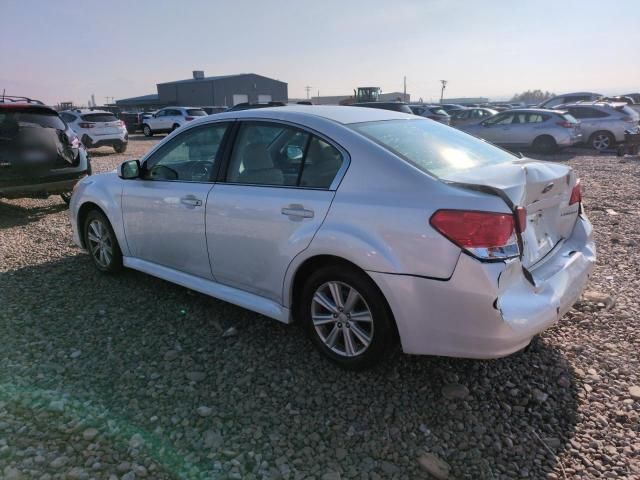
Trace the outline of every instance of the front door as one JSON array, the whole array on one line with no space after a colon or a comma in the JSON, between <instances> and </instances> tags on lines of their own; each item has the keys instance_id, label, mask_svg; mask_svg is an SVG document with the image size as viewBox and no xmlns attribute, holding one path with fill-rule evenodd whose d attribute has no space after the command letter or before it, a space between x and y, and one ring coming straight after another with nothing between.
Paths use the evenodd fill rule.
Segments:
<instances>
[{"instance_id":1,"label":"front door","mask_svg":"<svg viewBox=\"0 0 640 480\"><path fill-rule=\"evenodd\" d=\"M125 182L122 202L124 225L127 244L133 257L208 279L213 279L210 266L205 233L205 207L213 185L212 181L217 167L220 148L228 123L211 123L186 130L155 152L144 162L142 178Z\"/></svg>"},{"instance_id":2,"label":"front door","mask_svg":"<svg viewBox=\"0 0 640 480\"><path fill-rule=\"evenodd\" d=\"M285 273L293 258L307 247L326 215L335 193L335 179L341 167L344 155L327 141L305 131L283 124L253 121L243 123L239 130L223 183L218 183L209 196L207 205L206 226L209 253L216 281L257 294L282 303L282 290Z\"/></svg>"}]
</instances>

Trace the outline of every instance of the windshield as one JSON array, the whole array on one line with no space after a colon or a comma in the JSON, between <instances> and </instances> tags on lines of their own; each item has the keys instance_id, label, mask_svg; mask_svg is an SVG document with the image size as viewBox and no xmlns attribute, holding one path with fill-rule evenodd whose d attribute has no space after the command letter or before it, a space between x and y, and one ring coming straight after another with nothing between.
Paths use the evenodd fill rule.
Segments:
<instances>
[{"instance_id":1,"label":"windshield","mask_svg":"<svg viewBox=\"0 0 640 480\"><path fill-rule=\"evenodd\" d=\"M207 114L204 110L200 109L188 109L187 111L187 115L190 116L207 116Z\"/></svg>"},{"instance_id":2,"label":"windshield","mask_svg":"<svg viewBox=\"0 0 640 480\"><path fill-rule=\"evenodd\" d=\"M428 120L418 119L414 120L388 120L353 124L351 127L423 171L439 177L458 171L513 161L517 157L505 151L465 133Z\"/></svg>"},{"instance_id":3,"label":"windshield","mask_svg":"<svg viewBox=\"0 0 640 480\"><path fill-rule=\"evenodd\" d=\"M37 127L52 128L60 130L67 130L64 123L55 112L50 112L42 110L37 112L31 111L0 111L0 129L5 130L20 127Z\"/></svg>"}]
</instances>

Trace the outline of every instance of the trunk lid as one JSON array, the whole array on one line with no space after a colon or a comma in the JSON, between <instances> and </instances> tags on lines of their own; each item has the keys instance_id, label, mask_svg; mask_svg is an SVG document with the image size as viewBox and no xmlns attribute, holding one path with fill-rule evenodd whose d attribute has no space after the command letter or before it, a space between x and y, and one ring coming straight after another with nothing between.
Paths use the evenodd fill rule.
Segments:
<instances>
[{"instance_id":1,"label":"trunk lid","mask_svg":"<svg viewBox=\"0 0 640 480\"><path fill-rule=\"evenodd\" d=\"M565 239L571 235L579 213L579 203L569 205L570 196L577 179L571 168L556 163L537 161L525 158L520 160L469 170L452 173L441 179L460 187L490 192L502 197L511 209L518 206L525 207L527 212L525 230L521 233L522 245L522 263L527 268L532 268Z\"/></svg>"}]
</instances>

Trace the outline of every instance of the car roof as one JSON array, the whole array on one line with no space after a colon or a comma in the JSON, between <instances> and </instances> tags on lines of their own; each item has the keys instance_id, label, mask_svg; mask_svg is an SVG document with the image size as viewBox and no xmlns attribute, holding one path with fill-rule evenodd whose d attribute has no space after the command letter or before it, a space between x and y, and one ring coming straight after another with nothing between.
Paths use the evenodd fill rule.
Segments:
<instances>
[{"instance_id":1,"label":"car roof","mask_svg":"<svg viewBox=\"0 0 640 480\"><path fill-rule=\"evenodd\" d=\"M81 114L81 115L93 113L108 114L112 114L114 113L109 111L96 109L83 108L79 108L77 109L68 109L63 111L64 113Z\"/></svg>"},{"instance_id":2,"label":"car roof","mask_svg":"<svg viewBox=\"0 0 640 480\"><path fill-rule=\"evenodd\" d=\"M293 105L289 106L275 107L228 112L224 112L216 115L215 119L233 118L231 119L256 118L267 118L285 120L290 120L296 122L302 121L306 118L319 117L333 121L342 124L348 124L397 119L413 119L420 118L413 115L389 110L373 108L360 108L349 106L300 105Z\"/></svg>"},{"instance_id":3,"label":"car roof","mask_svg":"<svg viewBox=\"0 0 640 480\"><path fill-rule=\"evenodd\" d=\"M627 102L617 102L601 101L595 100L597 101L582 101L578 102L566 103L559 106L564 107L569 107L567 106L575 107L579 106L600 107L614 107L612 108L627 106Z\"/></svg>"},{"instance_id":4,"label":"car roof","mask_svg":"<svg viewBox=\"0 0 640 480\"><path fill-rule=\"evenodd\" d=\"M513 108L499 113L503 114L512 113L547 113L556 114L562 111L556 109L538 108Z\"/></svg>"}]
</instances>

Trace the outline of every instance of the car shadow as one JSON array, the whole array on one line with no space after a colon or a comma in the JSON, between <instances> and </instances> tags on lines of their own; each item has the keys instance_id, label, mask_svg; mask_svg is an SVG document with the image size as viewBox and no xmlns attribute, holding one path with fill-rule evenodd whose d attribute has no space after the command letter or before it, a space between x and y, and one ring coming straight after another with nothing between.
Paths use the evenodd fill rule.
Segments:
<instances>
[{"instance_id":1,"label":"car shadow","mask_svg":"<svg viewBox=\"0 0 640 480\"><path fill-rule=\"evenodd\" d=\"M0 398L9 414L29 427L37 420L42 436L78 421L101 432L100 443L109 445L114 463L130 458L134 436L143 440L140 450L157 465L155 479L195 470L214 478L223 474L218 468L237 456L240 473L263 471L258 455L272 468L286 464L292 472L335 472L349 478L362 472L376 473L383 478L424 476L416 458L428 451L450 464L454 478L544 478L552 471L561 476L559 459L570 447L577 419L577 381L562 352L542 337L524 351L503 359L487 361L414 356L397 353L376 368L362 372L345 371L322 359L297 326L289 326L138 272L125 271L117 275L98 274L85 254L54 262L0 273L0 330ZM460 398L448 399L442 391L447 384Z\"/></svg>"},{"instance_id":2,"label":"car shadow","mask_svg":"<svg viewBox=\"0 0 640 480\"><path fill-rule=\"evenodd\" d=\"M67 210L68 206L60 199L59 203L49 204L42 206L35 206L25 207L0 199L0 229L4 228L8 228L25 225L39 220L49 215L61 212Z\"/></svg>"}]
</instances>

